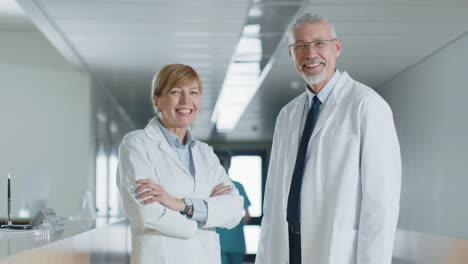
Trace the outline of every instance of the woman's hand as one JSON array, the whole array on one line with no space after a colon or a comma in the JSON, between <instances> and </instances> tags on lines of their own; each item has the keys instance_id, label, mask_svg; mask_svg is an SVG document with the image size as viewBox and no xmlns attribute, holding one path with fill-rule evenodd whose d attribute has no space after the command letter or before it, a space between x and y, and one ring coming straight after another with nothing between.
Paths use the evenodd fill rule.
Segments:
<instances>
[{"instance_id":1,"label":"woman's hand","mask_svg":"<svg viewBox=\"0 0 468 264\"><path fill-rule=\"evenodd\" d=\"M228 185L223 185L225 184L221 183L217 185L213 188L213 189L210 195L210 197L213 197L222 195L230 193L232 189L232 186Z\"/></svg>"},{"instance_id":2,"label":"woman's hand","mask_svg":"<svg viewBox=\"0 0 468 264\"><path fill-rule=\"evenodd\" d=\"M177 198L171 195L161 186L157 184L151 179L143 179L135 182L139 185L135 190L136 195L137 193L136 199L145 199L139 203L145 205L157 202L169 209L175 211L183 211L185 207L185 204L182 199Z\"/></svg>"}]
</instances>

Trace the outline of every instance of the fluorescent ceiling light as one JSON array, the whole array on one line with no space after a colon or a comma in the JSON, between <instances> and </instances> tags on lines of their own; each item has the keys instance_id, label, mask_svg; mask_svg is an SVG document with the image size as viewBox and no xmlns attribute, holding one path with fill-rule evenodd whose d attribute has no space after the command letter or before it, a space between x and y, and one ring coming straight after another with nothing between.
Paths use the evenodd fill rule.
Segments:
<instances>
[{"instance_id":1,"label":"fluorescent ceiling light","mask_svg":"<svg viewBox=\"0 0 468 264\"><path fill-rule=\"evenodd\" d=\"M16 0L1 0L0 3L0 14L3 14L15 16L24 16L25 14L21 7L17 4Z\"/></svg>"},{"instance_id":2,"label":"fluorescent ceiling light","mask_svg":"<svg viewBox=\"0 0 468 264\"><path fill-rule=\"evenodd\" d=\"M241 37L237 47L235 56L241 55L247 53L251 54L252 53L258 53L261 55L262 48L261 45L261 40L257 38L255 38Z\"/></svg>"},{"instance_id":3,"label":"fluorescent ceiling light","mask_svg":"<svg viewBox=\"0 0 468 264\"><path fill-rule=\"evenodd\" d=\"M229 67L227 73L220 95L218 98L212 118L212 122L216 124L217 131L221 133L225 133L234 129L247 106L255 94L259 86L260 64L259 62L242 63L234 62Z\"/></svg>"},{"instance_id":4,"label":"fluorescent ceiling light","mask_svg":"<svg viewBox=\"0 0 468 264\"><path fill-rule=\"evenodd\" d=\"M243 113L258 89L260 77L260 63L262 56L262 44L260 39L252 36L258 36L260 32L260 26L256 24L244 26L242 35L236 48L235 53L228 68L226 76L212 116L211 121L216 124L217 131L221 133L226 133L234 129Z\"/></svg>"},{"instance_id":5,"label":"fluorescent ceiling light","mask_svg":"<svg viewBox=\"0 0 468 264\"><path fill-rule=\"evenodd\" d=\"M243 31L243 35L246 36L253 35L257 36L260 32L261 27L260 26L259 24L252 24L244 26Z\"/></svg>"},{"instance_id":6,"label":"fluorescent ceiling light","mask_svg":"<svg viewBox=\"0 0 468 264\"><path fill-rule=\"evenodd\" d=\"M249 12L249 17L259 17L263 15L262 9L259 7L255 6L251 8Z\"/></svg>"}]
</instances>

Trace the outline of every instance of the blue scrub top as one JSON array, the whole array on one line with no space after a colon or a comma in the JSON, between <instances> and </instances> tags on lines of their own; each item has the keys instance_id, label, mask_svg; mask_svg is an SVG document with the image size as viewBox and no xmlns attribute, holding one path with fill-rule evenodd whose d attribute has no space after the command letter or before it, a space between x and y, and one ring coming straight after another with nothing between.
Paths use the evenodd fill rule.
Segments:
<instances>
[{"instance_id":1,"label":"blue scrub top","mask_svg":"<svg viewBox=\"0 0 468 264\"><path fill-rule=\"evenodd\" d=\"M220 235L221 252L238 253L245 254L246 250L245 237L243 228L245 224L241 221L237 226L230 230L222 228L216 228L216 232ZM247 196L244 188L241 183L235 181L231 181L235 184L235 186L238 190L240 195L244 197L244 209L249 207L251 205L250 201Z\"/></svg>"}]
</instances>

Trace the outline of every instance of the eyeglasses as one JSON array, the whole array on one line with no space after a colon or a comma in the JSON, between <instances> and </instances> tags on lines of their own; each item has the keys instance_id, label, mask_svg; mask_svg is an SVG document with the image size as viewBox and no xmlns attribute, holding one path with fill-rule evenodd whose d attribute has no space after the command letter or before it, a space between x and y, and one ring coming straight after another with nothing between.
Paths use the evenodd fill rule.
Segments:
<instances>
[{"instance_id":1,"label":"eyeglasses","mask_svg":"<svg viewBox=\"0 0 468 264\"><path fill-rule=\"evenodd\" d=\"M294 52L298 53L302 53L308 51L310 46L311 48L315 50L320 50L326 47L328 43L329 42L339 40L337 39L331 39L327 40L316 40L308 42L300 41L292 44L287 47L289 48L293 48Z\"/></svg>"}]
</instances>

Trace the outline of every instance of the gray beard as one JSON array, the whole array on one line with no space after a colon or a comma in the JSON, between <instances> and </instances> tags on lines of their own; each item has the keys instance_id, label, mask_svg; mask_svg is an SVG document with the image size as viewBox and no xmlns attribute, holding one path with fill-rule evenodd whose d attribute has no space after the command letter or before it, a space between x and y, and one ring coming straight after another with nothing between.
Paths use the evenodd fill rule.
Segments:
<instances>
[{"instance_id":1,"label":"gray beard","mask_svg":"<svg viewBox=\"0 0 468 264\"><path fill-rule=\"evenodd\" d=\"M320 83L325 80L326 77L325 72L323 69L318 75L312 76L307 75L303 73L301 73L301 75L306 82L309 86L314 85Z\"/></svg>"}]
</instances>

